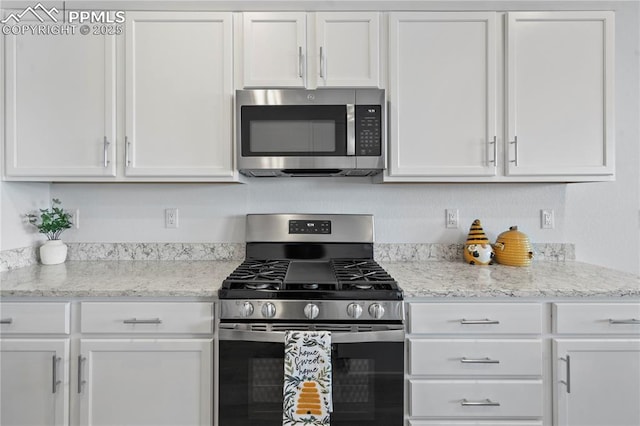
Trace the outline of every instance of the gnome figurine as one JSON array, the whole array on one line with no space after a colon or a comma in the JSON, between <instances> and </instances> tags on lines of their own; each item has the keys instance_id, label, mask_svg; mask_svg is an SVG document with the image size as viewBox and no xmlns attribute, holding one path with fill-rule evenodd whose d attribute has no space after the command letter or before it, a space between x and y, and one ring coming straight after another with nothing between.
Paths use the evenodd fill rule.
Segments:
<instances>
[{"instance_id":1,"label":"gnome figurine","mask_svg":"<svg viewBox=\"0 0 640 426\"><path fill-rule=\"evenodd\" d=\"M466 262L472 265L489 265L493 264L494 254L492 247L482 227L479 219L476 219L472 224L466 241L464 246L463 255L465 262Z\"/></svg>"}]
</instances>

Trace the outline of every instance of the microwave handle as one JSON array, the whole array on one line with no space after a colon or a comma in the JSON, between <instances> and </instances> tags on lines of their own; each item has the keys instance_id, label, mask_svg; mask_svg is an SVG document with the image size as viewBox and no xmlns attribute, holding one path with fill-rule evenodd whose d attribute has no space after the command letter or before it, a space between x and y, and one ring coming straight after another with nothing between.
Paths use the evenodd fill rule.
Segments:
<instances>
[{"instance_id":1,"label":"microwave handle","mask_svg":"<svg viewBox=\"0 0 640 426\"><path fill-rule=\"evenodd\" d=\"M348 156L355 156L356 152L355 127L355 104L346 104L346 110L347 114L346 121L347 139L346 154Z\"/></svg>"}]
</instances>

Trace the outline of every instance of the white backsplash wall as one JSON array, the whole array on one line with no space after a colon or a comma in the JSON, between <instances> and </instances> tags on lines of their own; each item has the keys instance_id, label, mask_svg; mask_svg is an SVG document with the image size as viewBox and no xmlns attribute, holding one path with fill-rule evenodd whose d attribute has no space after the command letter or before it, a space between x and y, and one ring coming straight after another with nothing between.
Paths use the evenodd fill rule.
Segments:
<instances>
[{"instance_id":1,"label":"white backsplash wall","mask_svg":"<svg viewBox=\"0 0 640 426\"><path fill-rule=\"evenodd\" d=\"M368 178L350 178L288 179L260 178L241 184L52 184L52 194L61 199L66 207L80 209L80 229L65 232L65 240L79 242L244 242L244 214L249 213L367 213L375 216L377 242L404 242L453 243L464 242L472 221L479 217L488 236L492 240L511 225L517 225L536 242L568 242L565 237L565 184L373 184ZM460 228L445 229L445 212L446 208L458 208L460 213ZM540 208L555 210L555 229L540 229ZM164 227L164 208L178 208L179 228L169 229Z\"/></svg>"},{"instance_id":2,"label":"white backsplash wall","mask_svg":"<svg viewBox=\"0 0 640 426\"><path fill-rule=\"evenodd\" d=\"M50 183L4 182L0 182L0 250L8 250L30 246L45 237L38 233L36 228L29 224L24 215L29 212L37 212L39 208L44 208L51 205L50 190Z\"/></svg>"}]
</instances>

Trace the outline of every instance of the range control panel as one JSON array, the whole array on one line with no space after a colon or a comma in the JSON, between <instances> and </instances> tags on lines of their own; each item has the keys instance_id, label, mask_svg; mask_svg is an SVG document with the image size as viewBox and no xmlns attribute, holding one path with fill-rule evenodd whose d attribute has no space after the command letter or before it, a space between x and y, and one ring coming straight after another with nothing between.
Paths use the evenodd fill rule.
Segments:
<instances>
[{"instance_id":1,"label":"range control panel","mask_svg":"<svg viewBox=\"0 0 640 426\"><path fill-rule=\"evenodd\" d=\"M331 234L331 220L289 220L289 234Z\"/></svg>"},{"instance_id":2,"label":"range control panel","mask_svg":"<svg viewBox=\"0 0 640 426\"><path fill-rule=\"evenodd\" d=\"M381 105L355 105L355 122L356 156L380 156L382 148L382 128Z\"/></svg>"}]
</instances>

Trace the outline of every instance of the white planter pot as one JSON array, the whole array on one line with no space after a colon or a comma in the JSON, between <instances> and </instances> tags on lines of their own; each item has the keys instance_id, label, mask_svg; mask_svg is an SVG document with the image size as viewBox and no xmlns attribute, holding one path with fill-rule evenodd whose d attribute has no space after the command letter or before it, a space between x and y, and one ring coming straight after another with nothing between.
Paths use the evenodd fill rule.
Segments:
<instances>
[{"instance_id":1,"label":"white planter pot","mask_svg":"<svg viewBox=\"0 0 640 426\"><path fill-rule=\"evenodd\" d=\"M40 259L42 264L47 265L52 265L64 263L66 259L67 253L67 245L60 240L47 240L40 248Z\"/></svg>"}]
</instances>

